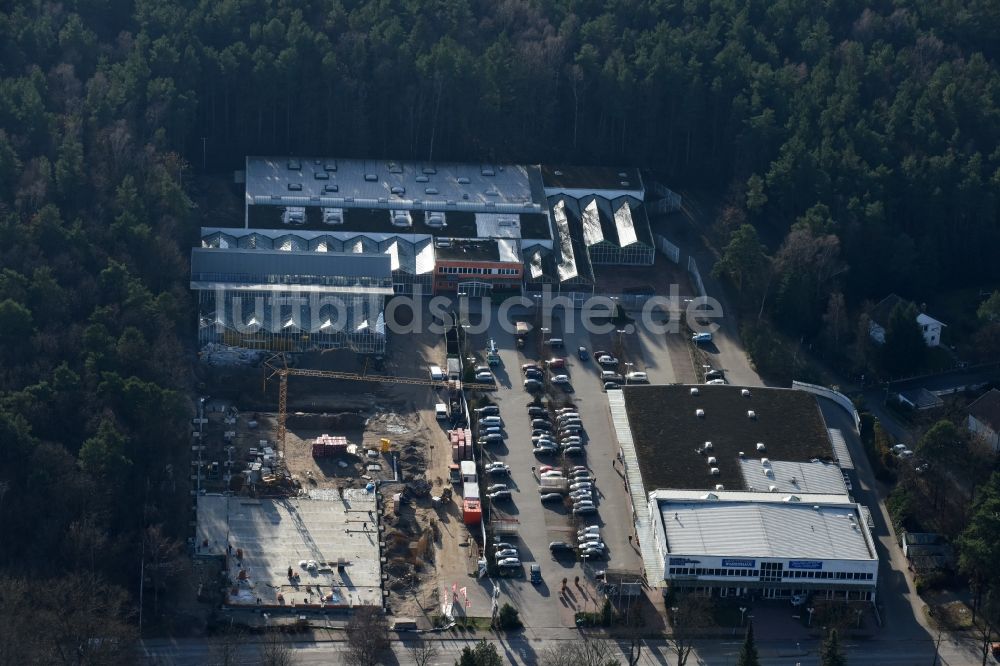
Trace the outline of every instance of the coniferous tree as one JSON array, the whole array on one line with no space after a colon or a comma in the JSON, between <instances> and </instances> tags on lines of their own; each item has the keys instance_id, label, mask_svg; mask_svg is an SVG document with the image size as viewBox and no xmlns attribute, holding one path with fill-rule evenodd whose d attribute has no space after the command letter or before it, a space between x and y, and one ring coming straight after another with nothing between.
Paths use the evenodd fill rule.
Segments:
<instances>
[{"instance_id":1,"label":"coniferous tree","mask_svg":"<svg viewBox=\"0 0 1000 666\"><path fill-rule=\"evenodd\" d=\"M752 620L748 624L744 642L740 650L737 662L737 666L760 666L757 649L755 644Z\"/></svg>"},{"instance_id":2,"label":"coniferous tree","mask_svg":"<svg viewBox=\"0 0 1000 666\"><path fill-rule=\"evenodd\" d=\"M846 666L846 659L840 650L838 633L836 629L831 629L823 644L821 654L821 666Z\"/></svg>"}]
</instances>

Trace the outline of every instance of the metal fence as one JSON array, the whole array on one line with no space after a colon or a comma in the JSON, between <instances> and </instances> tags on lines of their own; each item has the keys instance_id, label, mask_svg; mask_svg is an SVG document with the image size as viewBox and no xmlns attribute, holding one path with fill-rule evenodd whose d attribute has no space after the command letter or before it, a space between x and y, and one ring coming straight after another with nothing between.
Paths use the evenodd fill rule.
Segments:
<instances>
[{"instance_id":1,"label":"metal fence","mask_svg":"<svg viewBox=\"0 0 1000 666\"><path fill-rule=\"evenodd\" d=\"M695 258L692 256L688 256L688 271L691 276L694 285L697 291L699 296L704 297L707 295Z\"/></svg>"},{"instance_id":2,"label":"metal fence","mask_svg":"<svg viewBox=\"0 0 1000 666\"><path fill-rule=\"evenodd\" d=\"M825 387L813 384L793 380L792 385L793 389L806 391L829 399L848 411L854 421L856 430L860 435L860 417L853 403L848 397L841 393Z\"/></svg>"},{"instance_id":3,"label":"metal fence","mask_svg":"<svg viewBox=\"0 0 1000 666\"><path fill-rule=\"evenodd\" d=\"M679 247L672 243L663 236L658 234L654 234L654 242L657 248L675 264L680 264L680 251Z\"/></svg>"}]
</instances>

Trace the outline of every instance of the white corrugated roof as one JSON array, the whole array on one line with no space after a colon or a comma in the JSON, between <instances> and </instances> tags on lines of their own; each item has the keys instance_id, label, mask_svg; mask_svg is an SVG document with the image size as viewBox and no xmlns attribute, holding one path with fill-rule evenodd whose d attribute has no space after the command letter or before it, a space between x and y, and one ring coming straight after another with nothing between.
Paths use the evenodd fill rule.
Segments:
<instances>
[{"instance_id":1,"label":"white corrugated roof","mask_svg":"<svg viewBox=\"0 0 1000 666\"><path fill-rule=\"evenodd\" d=\"M601 224L598 203L596 198L592 198L588 204L581 209L581 222L584 242L586 246L590 247L605 240Z\"/></svg>"},{"instance_id":2,"label":"white corrugated roof","mask_svg":"<svg viewBox=\"0 0 1000 666\"><path fill-rule=\"evenodd\" d=\"M414 263L415 275L421 275L434 272L435 258L433 242L430 238L414 242L415 265Z\"/></svg>"},{"instance_id":3,"label":"white corrugated roof","mask_svg":"<svg viewBox=\"0 0 1000 666\"><path fill-rule=\"evenodd\" d=\"M844 495L811 495L799 498L781 493L767 493L691 491L657 491L652 494L658 502L670 554L754 557L865 560L875 559L865 524L856 504L850 503Z\"/></svg>"},{"instance_id":4,"label":"white corrugated roof","mask_svg":"<svg viewBox=\"0 0 1000 666\"><path fill-rule=\"evenodd\" d=\"M499 254L500 261L504 262L521 263L521 258L518 246L518 240L510 238L500 238L496 240Z\"/></svg>"},{"instance_id":5,"label":"white corrugated roof","mask_svg":"<svg viewBox=\"0 0 1000 666\"><path fill-rule=\"evenodd\" d=\"M748 490L767 491L773 486L777 492L786 493L847 495L847 490L840 467L831 463L818 462L798 462L769 460L769 464L765 467L759 458L745 458L739 461L743 477Z\"/></svg>"},{"instance_id":6,"label":"white corrugated roof","mask_svg":"<svg viewBox=\"0 0 1000 666\"><path fill-rule=\"evenodd\" d=\"M619 390L611 390L606 393L614 429L619 446L627 480L626 486L631 497L634 515L634 522L638 538L641 555L647 578L651 585L659 585L664 580L663 559L657 551L653 520L659 519L650 513L650 504L646 501L645 492L625 403L624 392Z\"/></svg>"},{"instance_id":7,"label":"white corrugated roof","mask_svg":"<svg viewBox=\"0 0 1000 666\"><path fill-rule=\"evenodd\" d=\"M565 199L560 199L552 206L553 216L555 221L559 247L559 259L557 267L558 279L562 282L574 278L579 275L575 258L566 210L567 203Z\"/></svg>"},{"instance_id":8,"label":"white corrugated roof","mask_svg":"<svg viewBox=\"0 0 1000 666\"><path fill-rule=\"evenodd\" d=\"M622 204L614 213L614 217L618 238L618 245L623 248L635 243L638 239L629 202L626 200Z\"/></svg>"},{"instance_id":9,"label":"white corrugated roof","mask_svg":"<svg viewBox=\"0 0 1000 666\"><path fill-rule=\"evenodd\" d=\"M477 229L477 237L482 238L521 238L520 216L515 213L476 213L475 218Z\"/></svg>"}]
</instances>

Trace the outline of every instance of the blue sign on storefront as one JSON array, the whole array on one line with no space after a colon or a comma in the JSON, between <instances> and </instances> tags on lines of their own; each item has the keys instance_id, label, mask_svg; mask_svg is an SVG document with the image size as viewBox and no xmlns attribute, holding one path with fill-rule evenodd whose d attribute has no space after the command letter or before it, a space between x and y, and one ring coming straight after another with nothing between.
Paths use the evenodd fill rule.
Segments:
<instances>
[{"instance_id":1,"label":"blue sign on storefront","mask_svg":"<svg viewBox=\"0 0 1000 666\"><path fill-rule=\"evenodd\" d=\"M724 558L722 561L722 566L729 568L740 568L753 569L755 566L755 560L751 559L732 559Z\"/></svg>"},{"instance_id":2,"label":"blue sign on storefront","mask_svg":"<svg viewBox=\"0 0 1000 666\"><path fill-rule=\"evenodd\" d=\"M822 561L798 560L790 560L788 563L788 569L811 570L821 570L823 565Z\"/></svg>"}]
</instances>

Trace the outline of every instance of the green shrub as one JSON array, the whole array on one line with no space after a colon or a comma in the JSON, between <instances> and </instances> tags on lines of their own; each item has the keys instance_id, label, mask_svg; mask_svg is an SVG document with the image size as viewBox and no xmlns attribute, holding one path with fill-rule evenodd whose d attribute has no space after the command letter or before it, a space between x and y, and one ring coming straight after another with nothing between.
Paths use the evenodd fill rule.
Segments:
<instances>
[{"instance_id":1,"label":"green shrub","mask_svg":"<svg viewBox=\"0 0 1000 666\"><path fill-rule=\"evenodd\" d=\"M518 629L523 626L519 616L519 611L514 607L508 603L504 603L501 607L499 613L499 625L502 630L509 630Z\"/></svg>"}]
</instances>

